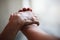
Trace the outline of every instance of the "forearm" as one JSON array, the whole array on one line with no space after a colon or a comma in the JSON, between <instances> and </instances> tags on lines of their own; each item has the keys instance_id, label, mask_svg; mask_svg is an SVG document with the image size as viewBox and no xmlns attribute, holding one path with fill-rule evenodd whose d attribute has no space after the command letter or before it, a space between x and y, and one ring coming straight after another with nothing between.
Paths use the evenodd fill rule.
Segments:
<instances>
[{"instance_id":1,"label":"forearm","mask_svg":"<svg viewBox=\"0 0 60 40\"><path fill-rule=\"evenodd\" d=\"M22 30L22 31L28 39L29 40L56 40L56 38L50 35L49 35L46 33L39 30L38 31L38 27L36 25L33 25L29 26L29 28L25 29Z\"/></svg>"},{"instance_id":2,"label":"forearm","mask_svg":"<svg viewBox=\"0 0 60 40\"><path fill-rule=\"evenodd\" d=\"M14 39L16 35L19 30L19 26L21 26L17 24L12 22L12 23L9 22L3 31L0 36L0 40L14 40Z\"/></svg>"}]
</instances>

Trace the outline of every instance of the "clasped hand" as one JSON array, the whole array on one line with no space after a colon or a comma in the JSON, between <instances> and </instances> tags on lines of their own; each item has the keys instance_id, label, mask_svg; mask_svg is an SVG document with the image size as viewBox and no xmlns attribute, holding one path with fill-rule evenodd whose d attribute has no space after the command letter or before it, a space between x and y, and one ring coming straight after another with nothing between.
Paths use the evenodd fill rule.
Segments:
<instances>
[{"instance_id":1,"label":"clasped hand","mask_svg":"<svg viewBox=\"0 0 60 40\"><path fill-rule=\"evenodd\" d=\"M20 10L19 11L14 13L10 15L9 22L13 22L18 24L18 23L23 26L26 26L31 24L35 24L39 25L39 22L36 16L35 16L30 8L22 8L24 9Z\"/></svg>"}]
</instances>

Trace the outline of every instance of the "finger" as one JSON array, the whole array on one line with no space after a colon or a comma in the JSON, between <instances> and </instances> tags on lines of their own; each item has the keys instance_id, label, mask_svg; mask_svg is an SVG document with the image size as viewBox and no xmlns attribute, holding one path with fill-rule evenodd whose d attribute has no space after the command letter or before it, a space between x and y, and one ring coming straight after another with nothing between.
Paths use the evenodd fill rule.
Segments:
<instances>
[{"instance_id":1,"label":"finger","mask_svg":"<svg viewBox=\"0 0 60 40\"><path fill-rule=\"evenodd\" d=\"M32 13L32 9L30 8L24 8L18 11L19 12L31 11Z\"/></svg>"},{"instance_id":2,"label":"finger","mask_svg":"<svg viewBox=\"0 0 60 40\"><path fill-rule=\"evenodd\" d=\"M40 22L39 24L39 21L34 21L33 24L37 24L39 27Z\"/></svg>"},{"instance_id":3,"label":"finger","mask_svg":"<svg viewBox=\"0 0 60 40\"><path fill-rule=\"evenodd\" d=\"M38 25L39 25L39 21L37 17L38 16L33 16L35 17L31 17L33 18L31 19L33 23L37 24Z\"/></svg>"},{"instance_id":4,"label":"finger","mask_svg":"<svg viewBox=\"0 0 60 40\"><path fill-rule=\"evenodd\" d=\"M23 12L23 10L19 10L18 12Z\"/></svg>"},{"instance_id":5,"label":"finger","mask_svg":"<svg viewBox=\"0 0 60 40\"><path fill-rule=\"evenodd\" d=\"M24 26L26 26L32 24L32 21L30 20L25 20L25 22Z\"/></svg>"},{"instance_id":6,"label":"finger","mask_svg":"<svg viewBox=\"0 0 60 40\"><path fill-rule=\"evenodd\" d=\"M34 16L30 19L33 21L37 20L38 19Z\"/></svg>"},{"instance_id":7,"label":"finger","mask_svg":"<svg viewBox=\"0 0 60 40\"><path fill-rule=\"evenodd\" d=\"M25 8L22 9L24 13L26 11L28 10Z\"/></svg>"},{"instance_id":8,"label":"finger","mask_svg":"<svg viewBox=\"0 0 60 40\"><path fill-rule=\"evenodd\" d=\"M27 11L31 11L32 13L32 9L31 8L27 8Z\"/></svg>"}]
</instances>

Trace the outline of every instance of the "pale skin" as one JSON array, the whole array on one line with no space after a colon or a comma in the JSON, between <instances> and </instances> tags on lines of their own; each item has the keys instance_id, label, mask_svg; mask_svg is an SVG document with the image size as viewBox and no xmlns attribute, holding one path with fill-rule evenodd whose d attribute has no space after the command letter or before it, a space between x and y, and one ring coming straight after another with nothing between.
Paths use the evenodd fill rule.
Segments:
<instances>
[{"instance_id":1,"label":"pale skin","mask_svg":"<svg viewBox=\"0 0 60 40\"><path fill-rule=\"evenodd\" d=\"M29 40L57 40L59 39L44 32L45 31L42 32L37 29L39 29L36 23L34 22L38 22L36 18L37 17L33 16L30 15L31 17L28 16L26 17L27 16L22 17L21 15L25 15L23 14L19 14L19 12L15 12L17 13L11 15L9 19L9 21L2 33L0 35L0 40L14 40L16 35L18 32L18 31L22 31L22 32L28 39ZM28 23L27 26L23 26L25 24L26 25L26 21ZM33 20L31 19L32 18L33 18ZM34 19L33 17L34 17L35 17ZM26 12L26 11L25 10L25 12ZM33 15L33 14L32 13L32 15Z\"/></svg>"}]
</instances>

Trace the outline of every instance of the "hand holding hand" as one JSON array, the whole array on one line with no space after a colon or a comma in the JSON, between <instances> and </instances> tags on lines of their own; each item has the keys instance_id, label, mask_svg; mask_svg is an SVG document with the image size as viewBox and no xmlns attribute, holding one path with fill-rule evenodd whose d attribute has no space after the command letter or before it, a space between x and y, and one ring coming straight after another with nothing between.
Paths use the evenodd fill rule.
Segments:
<instances>
[{"instance_id":1,"label":"hand holding hand","mask_svg":"<svg viewBox=\"0 0 60 40\"><path fill-rule=\"evenodd\" d=\"M22 15L26 21L26 25L32 24L36 24L39 25L39 20L38 22L37 15L36 17L32 11L32 9L28 8L23 8L23 9L18 11L19 13L20 11Z\"/></svg>"},{"instance_id":2,"label":"hand holding hand","mask_svg":"<svg viewBox=\"0 0 60 40\"><path fill-rule=\"evenodd\" d=\"M33 14L31 9L29 8L25 9L27 8L22 8L24 9L20 10L19 11L12 14L11 15L9 21L12 22L19 24L23 26L30 25L31 24L35 24L39 25L39 22L37 18L35 18L37 17L33 15L35 14Z\"/></svg>"}]
</instances>

